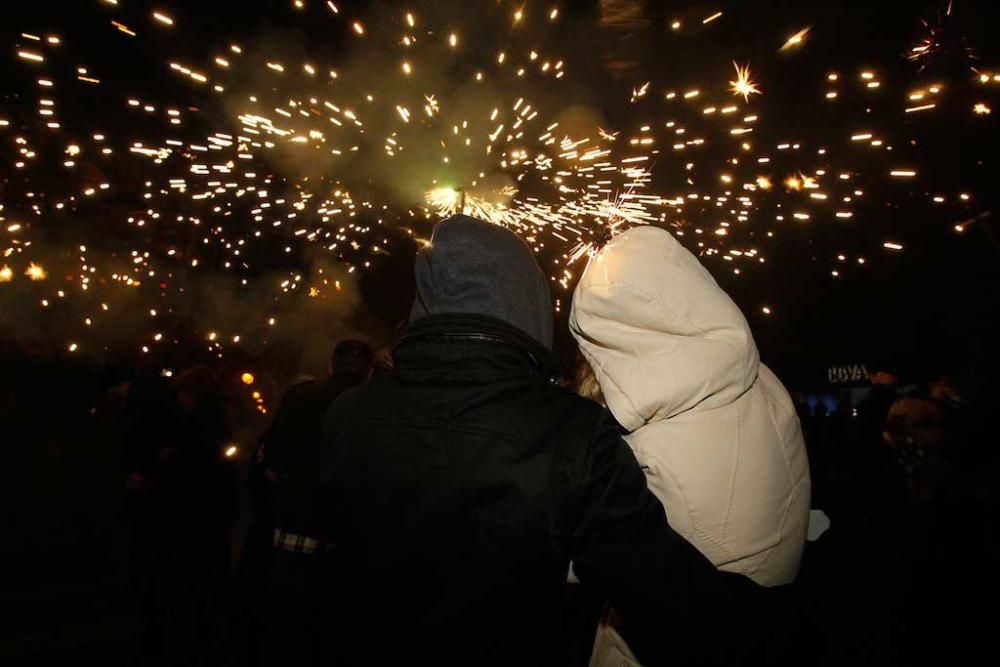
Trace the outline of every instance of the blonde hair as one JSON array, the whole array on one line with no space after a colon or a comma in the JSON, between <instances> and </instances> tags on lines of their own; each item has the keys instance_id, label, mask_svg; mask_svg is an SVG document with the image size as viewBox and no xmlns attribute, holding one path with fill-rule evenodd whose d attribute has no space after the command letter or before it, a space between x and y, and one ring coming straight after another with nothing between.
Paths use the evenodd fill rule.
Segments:
<instances>
[{"instance_id":1,"label":"blonde hair","mask_svg":"<svg viewBox=\"0 0 1000 667\"><path fill-rule=\"evenodd\" d=\"M582 354L578 354L576 367L574 376L573 389L579 395L602 405L606 405L600 385L593 368Z\"/></svg>"}]
</instances>

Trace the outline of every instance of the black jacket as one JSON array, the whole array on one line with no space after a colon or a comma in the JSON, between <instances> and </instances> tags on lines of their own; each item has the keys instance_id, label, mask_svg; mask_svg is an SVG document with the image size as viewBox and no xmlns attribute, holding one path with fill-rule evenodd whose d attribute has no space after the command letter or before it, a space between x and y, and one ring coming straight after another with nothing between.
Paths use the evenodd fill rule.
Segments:
<instances>
[{"instance_id":1,"label":"black jacket","mask_svg":"<svg viewBox=\"0 0 1000 667\"><path fill-rule=\"evenodd\" d=\"M345 391L361 383L361 379L353 376L333 375L322 381L309 380L296 384L287 391L280 404L267 434L261 440L259 455L266 470L270 471L275 477L270 501L273 505L275 527L291 533L310 536L313 523L312 515L317 482L323 458L322 427L327 409L335 398Z\"/></svg>"},{"instance_id":2,"label":"black jacket","mask_svg":"<svg viewBox=\"0 0 1000 667\"><path fill-rule=\"evenodd\" d=\"M429 315L414 322L396 347L394 375L342 395L329 409L324 427L328 456L321 484L320 529L333 544L330 636L345 664L455 664L556 665L564 662L561 609L569 560L583 583L603 589L625 617L629 640L645 664L723 661L719 621L728 614L729 587L708 561L669 528L661 505L646 487L645 477L608 411L553 384L554 362L548 350L516 328L489 317L470 315Z\"/></svg>"}]
</instances>

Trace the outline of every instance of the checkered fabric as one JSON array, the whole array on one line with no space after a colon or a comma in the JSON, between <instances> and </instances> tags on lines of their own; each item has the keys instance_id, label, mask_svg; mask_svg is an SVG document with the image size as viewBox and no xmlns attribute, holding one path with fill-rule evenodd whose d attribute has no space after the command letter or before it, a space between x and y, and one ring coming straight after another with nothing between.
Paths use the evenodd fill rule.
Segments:
<instances>
[{"instance_id":1,"label":"checkered fabric","mask_svg":"<svg viewBox=\"0 0 1000 667\"><path fill-rule=\"evenodd\" d=\"M319 552L322 548L322 543L316 538L305 536L287 532L280 529L275 529L273 543L275 547L294 552L308 554L314 554Z\"/></svg>"}]
</instances>

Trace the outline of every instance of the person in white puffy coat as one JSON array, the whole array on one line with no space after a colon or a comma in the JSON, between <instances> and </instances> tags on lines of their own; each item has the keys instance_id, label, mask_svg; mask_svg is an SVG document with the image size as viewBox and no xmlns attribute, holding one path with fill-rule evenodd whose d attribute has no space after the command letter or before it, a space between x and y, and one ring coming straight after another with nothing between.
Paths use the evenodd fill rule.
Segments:
<instances>
[{"instance_id":1,"label":"person in white puffy coat","mask_svg":"<svg viewBox=\"0 0 1000 667\"><path fill-rule=\"evenodd\" d=\"M765 587L792 583L798 571L809 519L810 495L809 469L801 428L790 397L778 378L761 362L746 318L703 266L668 231L653 227L636 227L614 238L589 264L576 289L570 319L571 330L597 378L608 408L628 433L626 439L646 473L648 485L664 505L670 526L694 545L721 570L744 574Z\"/></svg>"}]
</instances>

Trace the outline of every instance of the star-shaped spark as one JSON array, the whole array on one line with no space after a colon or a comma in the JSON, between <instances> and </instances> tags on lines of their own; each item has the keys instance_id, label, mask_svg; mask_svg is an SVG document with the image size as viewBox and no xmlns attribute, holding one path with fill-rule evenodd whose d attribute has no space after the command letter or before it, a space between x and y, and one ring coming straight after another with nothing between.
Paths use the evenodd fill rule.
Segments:
<instances>
[{"instance_id":1,"label":"star-shaped spark","mask_svg":"<svg viewBox=\"0 0 1000 667\"><path fill-rule=\"evenodd\" d=\"M425 100L427 103L424 108L426 113L429 117L433 117L439 110L440 108L439 104L434 95L425 95Z\"/></svg>"},{"instance_id":2,"label":"star-shaped spark","mask_svg":"<svg viewBox=\"0 0 1000 667\"><path fill-rule=\"evenodd\" d=\"M761 94L761 91L757 83L750 78L750 74L749 65L742 67L735 63L733 63L737 73L737 79L734 81L730 81L731 91L736 95L742 95L747 102L751 94Z\"/></svg>"},{"instance_id":3,"label":"star-shaped spark","mask_svg":"<svg viewBox=\"0 0 1000 667\"><path fill-rule=\"evenodd\" d=\"M936 61L949 62L957 68L975 70L975 64L980 58L969 44L966 37L958 32L950 18L952 14L952 2L949 2L945 14L938 13L936 22L932 23L925 19L921 19L924 35L904 54L908 60L918 64L920 72L924 70L928 65Z\"/></svg>"},{"instance_id":4,"label":"star-shaped spark","mask_svg":"<svg viewBox=\"0 0 1000 667\"><path fill-rule=\"evenodd\" d=\"M605 130L599 127L598 130L600 137L604 140L610 142L615 142L620 132L616 131L610 132Z\"/></svg>"},{"instance_id":5,"label":"star-shaped spark","mask_svg":"<svg viewBox=\"0 0 1000 667\"><path fill-rule=\"evenodd\" d=\"M634 88L632 92L631 102L634 103L640 98L644 97L648 91L651 82L647 82L638 88Z\"/></svg>"}]
</instances>

